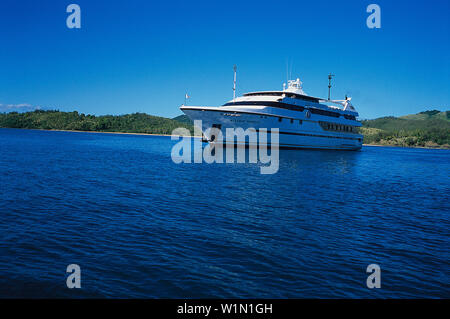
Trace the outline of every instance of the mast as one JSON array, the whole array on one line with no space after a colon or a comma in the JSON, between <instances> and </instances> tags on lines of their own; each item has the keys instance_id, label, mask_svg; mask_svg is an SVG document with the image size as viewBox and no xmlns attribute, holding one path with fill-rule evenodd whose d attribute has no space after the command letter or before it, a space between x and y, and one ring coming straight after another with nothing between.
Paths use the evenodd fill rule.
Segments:
<instances>
[{"instance_id":1,"label":"mast","mask_svg":"<svg viewBox=\"0 0 450 319\"><path fill-rule=\"evenodd\" d=\"M233 89L233 101L235 100L236 84L236 75L237 67L235 64L233 68L234 72L234 76Z\"/></svg>"},{"instance_id":2,"label":"mast","mask_svg":"<svg viewBox=\"0 0 450 319\"><path fill-rule=\"evenodd\" d=\"M336 75L329 73L328 78L329 82L328 87L328 100L330 100L331 84L332 77L333 77Z\"/></svg>"}]
</instances>

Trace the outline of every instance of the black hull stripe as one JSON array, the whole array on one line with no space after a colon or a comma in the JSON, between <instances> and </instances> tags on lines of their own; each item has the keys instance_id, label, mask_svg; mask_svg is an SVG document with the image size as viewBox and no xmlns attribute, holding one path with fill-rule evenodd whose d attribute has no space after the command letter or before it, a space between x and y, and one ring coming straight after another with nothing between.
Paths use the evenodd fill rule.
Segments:
<instances>
[{"instance_id":1,"label":"black hull stripe","mask_svg":"<svg viewBox=\"0 0 450 319\"><path fill-rule=\"evenodd\" d=\"M255 112L238 111L234 110L222 110L206 109L188 108L184 107L180 109L183 110L181 111L188 110L197 111L202 112L200 111L211 112L231 113L240 114L259 115L273 117L278 118L282 118L296 120L300 120L308 122L318 123L320 119L318 120L314 120L297 118L283 115L276 115L267 113ZM352 121L356 122L356 123L351 125L359 126L355 124L359 124L361 123L355 120L350 120L348 121ZM342 124L333 122L331 123L338 124ZM346 125L343 122L342 125Z\"/></svg>"},{"instance_id":2,"label":"black hull stripe","mask_svg":"<svg viewBox=\"0 0 450 319\"><path fill-rule=\"evenodd\" d=\"M335 112L334 111L324 110L316 107L308 106L304 106L280 102L262 101L245 101L243 102L232 102L224 104L223 106L244 105L244 106L249 105L257 105L266 106L295 111L303 112L305 109L310 111L311 113L326 116L332 117L336 118L343 117L350 120L356 120L353 115Z\"/></svg>"},{"instance_id":3,"label":"black hull stripe","mask_svg":"<svg viewBox=\"0 0 450 319\"><path fill-rule=\"evenodd\" d=\"M188 110L197 111L202 112L200 111L211 112L231 113L247 114L252 115L260 115L278 118L284 118L298 120L301 120L296 118L280 115L275 115L266 113L254 112L239 111L231 110L220 110L206 109L186 108L182 108L181 111ZM304 121L317 122L317 121L308 120L300 119Z\"/></svg>"}]
</instances>

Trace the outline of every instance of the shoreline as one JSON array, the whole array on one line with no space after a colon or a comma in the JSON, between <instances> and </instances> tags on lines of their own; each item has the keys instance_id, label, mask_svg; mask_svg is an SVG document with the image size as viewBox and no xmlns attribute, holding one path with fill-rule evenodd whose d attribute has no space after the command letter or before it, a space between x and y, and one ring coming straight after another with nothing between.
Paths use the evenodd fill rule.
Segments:
<instances>
[{"instance_id":1,"label":"shoreline","mask_svg":"<svg viewBox=\"0 0 450 319\"><path fill-rule=\"evenodd\" d=\"M371 144L363 144L363 146L367 146L382 147L392 147L405 148L422 149L435 149L446 150L450 150L450 148L444 147L434 147L416 146L407 146L393 145L389 145Z\"/></svg>"},{"instance_id":2,"label":"shoreline","mask_svg":"<svg viewBox=\"0 0 450 319\"><path fill-rule=\"evenodd\" d=\"M136 135L159 136L170 137L175 136L179 136L181 135L162 134L148 133L144 133L124 132L104 131L93 131L73 130L52 129L42 129L16 128L12 128L2 127L0 128L12 129L33 130L40 131L61 132L65 132L86 133L90 133L111 134L115 134ZM188 137L201 138L201 136L186 136Z\"/></svg>"},{"instance_id":3,"label":"shoreline","mask_svg":"<svg viewBox=\"0 0 450 319\"><path fill-rule=\"evenodd\" d=\"M45 131L64 132L87 133L111 134L137 135L146 136L155 136L170 137L175 136L179 137L180 135L163 134L147 133L120 132L108 131L90 131L72 130L50 129L39 129L17 128L7 128L8 129L19 129L30 130ZM363 144L363 146L384 147L394 147L405 148L433 149L450 150L450 148L442 147L435 147L413 146L403 146L391 145L369 144ZM193 138L203 138L200 136L187 136ZM5 128L7 127L3 127L1 128Z\"/></svg>"}]
</instances>

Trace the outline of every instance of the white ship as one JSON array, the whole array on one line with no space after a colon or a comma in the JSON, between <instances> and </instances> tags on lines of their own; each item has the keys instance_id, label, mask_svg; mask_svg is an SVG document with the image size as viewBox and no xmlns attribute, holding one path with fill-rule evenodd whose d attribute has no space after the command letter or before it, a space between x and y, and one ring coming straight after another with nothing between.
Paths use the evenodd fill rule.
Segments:
<instances>
[{"instance_id":1,"label":"white ship","mask_svg":"<svg viewBox=\"0 0 450 319\"><path fill-rule=\"evenodd\" d=\"M358 114L348 98L344 100L337 100L323 99L307 95L303 90L301 80L288 80L288 86L281 91L268 91L247 93L240 97L237 97L221 106L216 107L210 106L190 106L182 105L180 108L191 120L202 120L202 131L205 138L209 141L214 141L214 137L209 128L216 128L222 131L224 136L226 128L260 129L266 129L270 132L271 128L279 128L279 148L298 148L348 150L359 150L362 146L363 136L357 132L361 124L357 119ZM241 141L237 140L222 142L228 143L249 145L249 141L246 139Z\"/></svg>"}]
</instances>

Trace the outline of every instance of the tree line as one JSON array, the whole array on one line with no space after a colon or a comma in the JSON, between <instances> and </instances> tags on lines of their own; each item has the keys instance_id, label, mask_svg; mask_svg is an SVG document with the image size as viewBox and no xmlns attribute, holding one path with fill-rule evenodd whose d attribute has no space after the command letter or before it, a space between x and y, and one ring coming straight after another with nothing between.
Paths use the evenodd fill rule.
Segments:
<instances>
[{"instance_id":1,"label":"tree line","mask_svg":"<svg viewBox=\"0 0 450 319\"><path fill-rule=\"evenodd\" d=\"M137 113L121 115L109 115L97 116L75 112L46 111L37 110L33 112L19 113L15 112L7 113L0 113L0 127L9 128L41 129L52 130L68 130L110 132L119 132L157 134L171 134L174 129L180 127L188 128L192 133L193 129L191 125L162 117L153 116L143 113Z\"/></svg>"}]
</instances>

